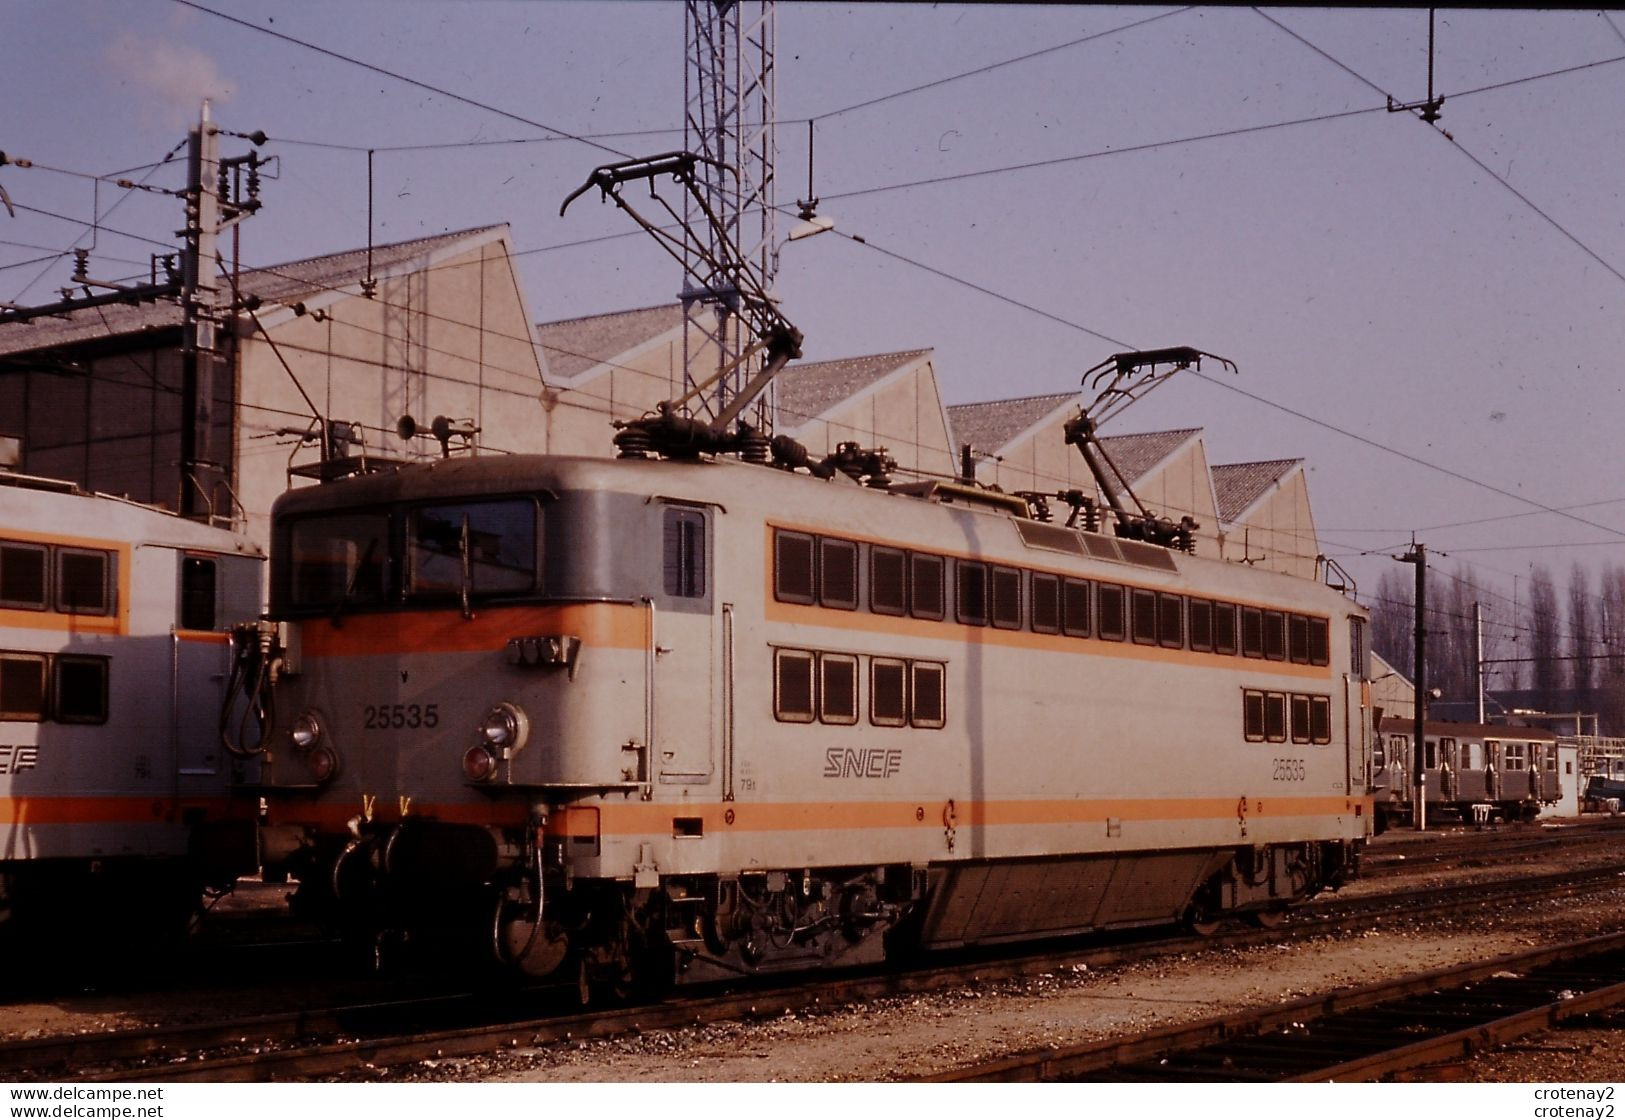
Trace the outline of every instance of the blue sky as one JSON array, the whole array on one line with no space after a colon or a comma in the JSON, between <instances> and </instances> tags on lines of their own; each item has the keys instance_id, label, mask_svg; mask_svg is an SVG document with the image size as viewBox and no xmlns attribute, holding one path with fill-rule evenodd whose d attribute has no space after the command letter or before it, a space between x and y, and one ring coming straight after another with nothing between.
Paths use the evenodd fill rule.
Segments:
<instances>
[{"instance_id":1,"label":"blue sky","mask_svg":"<svg viewBox=\"0 0 1625 1120\"><path fill-rule=\"evenodd\" d=\"M842 232L785 247L777 289L815 359L930 346L949 403L1072 390L1082 371L1119 348L1189 344L1234 359L1241 373L1179 377L1121 416L1117 431L1203 426L1214 461L1305 457L1324 549L1350 567L1368 592L1412 533L1508 596L1538 562L1565 580L1571 563L1625 563L1625 476L1619 444L1625 323L1625 17L1597 12L1443 11L1438 16L1434 84L1446 98L1438 127L1384 109L1385 96L1418 101L1427 94L1427 10L835 5L786 3L778 12L779 203L806 193L806 119L816 120L815 189ZM676 3L300 3L203 0L209 11L168 0L0 0L0 150L63 171L104 174L157 162L181 141L205 94L226 129L268 132L281 165L240 242L245 264L266 264L366 243L366 149L375 148L375 236L382 242L495 222L510 222L533 312L542 321L665 302L679 289L675 267L641 235L562 247L629 231L626 218L587 199L559 218L558 204L600 161L679 147L683 105L683 10ZM145 258L180 225L175 201L48 170L1 167L0 183L23 210L0 220L0 302L53 299L99 202L93 276L143 272ZM273 36L274 31L487 105L482 109ZM179 185L180 159L150 171L152 184Z\"/></svg>"}]
</instances>

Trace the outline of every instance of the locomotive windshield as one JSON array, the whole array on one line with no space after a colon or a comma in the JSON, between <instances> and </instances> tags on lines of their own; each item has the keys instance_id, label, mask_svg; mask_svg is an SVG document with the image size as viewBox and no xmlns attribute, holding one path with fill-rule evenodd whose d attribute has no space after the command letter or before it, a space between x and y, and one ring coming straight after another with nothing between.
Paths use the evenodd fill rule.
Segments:
<instances>
[{"instance_id":1,"label":"locomotive windshield","mask_svg":"<svg viewBox=\"0 0 1625 1120\"><path fill-rule=\"evenodd\" d=\"M291 571L289 584L291 603L298 607L323 607L380 602L385 598L389 555L389 517L383 512L334 514L302 519L293 524L289 537Z\"/></svg>"}]
</instances>

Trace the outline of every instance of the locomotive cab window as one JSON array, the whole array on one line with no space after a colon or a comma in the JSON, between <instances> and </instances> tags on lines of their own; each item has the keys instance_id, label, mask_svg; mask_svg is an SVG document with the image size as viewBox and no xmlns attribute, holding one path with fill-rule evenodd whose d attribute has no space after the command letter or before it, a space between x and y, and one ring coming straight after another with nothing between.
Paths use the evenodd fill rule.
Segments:
<instances>
[{"instance_id":1,"label":"locomotive cab window","mask_svg":"<svg viewBox=\"0 0 1625 1120\"><path fill-rule=\"evenodd\" d=\"M39 722L44 718L46 694L46 658L42 655L6 652L0 654L0 721Z\"/></svg>"},{"instance_id":2,"label":"locomotive cab window","mask_svg":"<svg viewBox=\"0 0 1625 1120\"><path fill-rule=\"evenodd\" d=\"M292 606L303 608L332 608L383 602L388 590L388 564L391 551L388 516L382 512L347 512L297 519L288 529L289 572L287 589Z\"/></svg>"},{"instance_id":3,"label":"locomotive cab window","mask_svg":"<svg viewBox=\"0 0 1625 1120\"><path fill-rule=\"evenodd\" d=\"M44 610L50 605L47 590L47 550L44 546L15 542L0 542L0 607L17 609Z\"/></svg>"},{"instance_id":4,"label":"locomotive cab window","mask_svg":"<svg viewBox=\"0 0 1625 1120\"><path fill-rule=\"evenodd\" d=\"M105 551L59 548L56 553L56 610L66 613L93 615L106 615L112 613L111 570L111 556Z\"/></svg>"},{"instance_id":5,"label":"locomotive cab window","mask_svg":"<svg viewBox=\"0 0 1625 1120\"><path fill-rule=\"evenodd\" d=\"M779 601L801 604L815 603L814 539L811 535L781 530L774 530L774 596Z\"/></svg>"},{"instance_id":6,"label":"locomotive cab window","mask_svg":"<svg viewBox=\"0 0 1625 1120\"><path fill-rule=\"evenodd\" d=\"M182 556L180 567L180 596L178 624L180 629L195 630L214 630L216 625L217 581L217 562L210 557Z\"/></svg>"},{"instance_id":7,"label":"locomotive cab window","mask_svg":"<svg viewBox=\"0 0 1625 1120\"><path fill-rule=\"evenodd\" d=\"M690 508L668 507L663 510L663 540L662 563L663 590L668 597L702 599L707 596L705 518L703 511Z\"/></svg>"},{"instance_id":8,"label":"locomotive cab window","mask_svg":"<svg viewBox=\"0 0 1625 1120\"><path fill-rule=\"evenodd\" d=\"M465 591L483 595L518 594L536 589L536 504L527 498L492 501L472 501L419 507L410 511L407 520L409 594L422 597L455 596Z\"/></svg>"},{"instance_id":9,"label":"locomotive cab window","mask_svg":"<svg viewBox=\"0 0 1625 1120\"><path fill-rule=\"evenodd\" d=\"M822 606L854 611L858 605L858 547L856 543L839 539L819 538L819 601Z\"/></svg>"},{"instance_id":10,"label":"locomotive cab window","mask_svg":"<svg viewBox=\"0 0 1625 1120\"><path fill-rule=\"evenodd\" d=\"M877 614L899 616L907 613L907 564L905 554L900 550L875 546L870 550L870 609Z\"/></svg>"}]
</instances>

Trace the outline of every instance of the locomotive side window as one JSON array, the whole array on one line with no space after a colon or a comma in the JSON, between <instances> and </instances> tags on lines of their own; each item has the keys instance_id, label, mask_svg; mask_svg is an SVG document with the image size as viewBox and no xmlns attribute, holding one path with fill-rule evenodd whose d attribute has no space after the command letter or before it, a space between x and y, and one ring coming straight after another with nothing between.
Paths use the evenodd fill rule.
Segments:
<instances>
[{"instance_id":1,"label":"locomotive side window","mask_svg":"<svg viewBox=\"0 0 1625 1120\"><path fill-rule=\"evenodd\" d=\"M1281 693L1264 693L1264 737L1269 742L1282 742L1286 740L1287 726L1287 696Z\"/></svg>"},{"instance_id":2,"label":"locomotive side window","mask_svg":"<svg viewBox=\"0 0 1625 1120\"><path fill-rule=\"evenodd\" d=\"M1061 582L1058 576L1034 572L1031 577L1030 602L1030 625L1034 632L1052 634L1059 633L1061 626Z\"/></svg>"},{"instance_id":3,"label":"locomotive side window","mask_svg":"<svg viewBox=\"0 0 1625 1120\"><path fill-rule=\"evenodd\" d=\"M858 717L857 695L858 681L858 665L856 657L848 654L822 653L818 655L819 695L819 720L825 724L847 725L856 724Z\"/></svg>"},{"instance_id":4,"label":"locomotive side window","mask_svg":"<svg viewBox=\"0 0 1625 1120\"><path fill-rule=\"evenodd\" d=\"M1309 743L1311 738L1310 719L1310 697L1302 694L1293 694L1290 701L1291 709L1291 740L1295 743Z\"/></svg>"},{"instance_id":5,"label":"locomotive side window","mask_svg":"<svg viewBox=\"0 0 1625 1120\"><path fill-rule=\"evenodd\" d=\"M780 530L774 530L774 592L776 600L800 604L811 604L815 602L814 585L814 539L811 535Z\"/></svg>"},{"instance_id":6,"label":"locomotive side window","mask_svg":"<svg viewBox=\"0 0 1625 1120\"><path fill-rule=\"evenodd\" d=\"M46 694L46 658L42 655L0 652L0 721L40 722L44 717Z\"/></svg>"},{"instance_id":7,"label":"locomotive side window","mask_svg":"<svg viewBox=\"0 0 1625 1120\"><path fill-rule=\"evenodd\" d=\"M856 543L839 539L819 538L819 600L822 606L854 611L858 605L858 547Z\"/></svg>"},{"instance_id":8,"label":"locomotive side window","mask_svg":"<svg viewBox=\"0 0 1625 1120\"><path fill-rule=\"evenodd\" d=\"M878 614L898 616L907 613L906 555L900 550L875 546L870 550L870 609Z\"/></svg>"},{"instance_id":9,"label":"locomotive side window","mask_svg":"<svg viewBox=\"0 0 1625 1120\"><path fill-rule=\"evenodd\" d=\"M1364 680L1370 679L1370 671L1369 652L1366 640L1366 627L1364 618L1349 617L1350 666L1352 672L1357 679Z\"/></svg>"},{"instance_id":10,"label":"locomotive side window","mask_svg":"<svg viewBox=\"0 0 1625 1120\"><path fill-rule=\"evenodd\" d=\"M1177 594L1161 593L1159 597L1158 616L1159 644L1167 648L1184 648L1184 605L1183 598Z\"/></svg>"},{"instance_id":11,"label":"locomotive side window","mask_svg":"<svg viewBox=\"0 0 1625 1120\"><path fill-rule=\"evenodd\" d=\"M1091 631L1091 585L1086 581L1066 579L1063 584L1062 612L1064 633L1070 636L1087 637Z\"/></svg>"},{"instance_id":12,"label":"locomotive side window","mask_svg":"<svg viewBox=\"0 0 1625 1120\"><path fill-rule=\"evenodd\" d=\"M891 727L901 727L907 723L907 701L906 692L907 664L900 660L876 658L871 661L870 697L871 701L870 722L876 726Z\"/></svg>"},{"instance_id":13,"label":"locomotive side window","mask_svg":"<svg viewBox=\"0 0 1625 1120\"><path fill-rule=\"evenodd\" d=\"M1097 631L1100 638L1111 641L1122 641L1125 637L1125 599L1124 588L1118 585L1100 584L1098 588L1098 624Z\"/></svg>"},{"instance_id":14,"label":"locomotive side window","mask_svg":"<svg viewBox=\"0 0 1625 1120\"><path fill-rule=\"evenodd\" d=\"M1243 656L1251 658L1260 658L1264 656L1263 612L1259 608L1243 607L1241 611L1241 648Z\"/></svg>"},{"instance_id":15,"label":"locomotive side window","mask_svg":"<svg viewBox=\"0 0 1625 1120\"><path fill-rule=\"evenodd\" d=\"M913 662L911 666L912 674L911 691L912 699L911 724L918 728L942 728L945 724L945 666L939 663Z\"/></svg>"},{"instance_id":16,"label":"locomotive side window","mask_svg":"<svg viewBox=\"0 0 1625 1120\"><path fill-rule=\"evenodd\" d=\"M387 594L387 568L390 551L388 516L383 513L350 512L295 520L289 531L290 570L288 590L293 607L331 607L382 602Z\"/></svg>"},{"instance_id":17,"label":"locomotive side window","mask_svg":"<svg viewBox=\"0 0 1625 1120\"><path fill-rule=\"evenodd\" d=\"M1188 606L1189 647L1194 651L1209 652L1213 650L1213 605L1210 601L1192 598Z\"/></svg>"},{"instance_id":18,"label":"locomotive side window","mask_svg":"<svg viewBox=\"0 0 1625 1120\"><path fill-rule=\"evenodd\" d=\"M1216 654L1234 655L1237 651L1237 639L1236 608L1233 604L1215 603L1213 607L1213 649Z\"/></svg>"},{"instance_id":19,"label":"locomotive side window","mask_svg":"<svg viewBox=\"0 0 1625 1120\"><path fill-rule=\"evenodd\" d=\"M1022 575L1017 569L995 566L991 575L991 620L994 627L1006 629L1019 629L1022 624L1021 599Z\"/></svg>"},{"instance_id":20,"label":"locomotive side window","mask_svg":"<svg viewBox=\"0 0 1625 1120\"><path fill-rule=\"evenodd\" d=\"M1279 661L1286 659L1286 626L1284 613L1277 611L1263 611L1263 629L1264 655L1267 659Z\"/></svg>"},{"instance_id":21,"label":"locomotive side window","mask_svg":"<svg viewBox=\"0 0 1625 1120\"><path fill-rule=\"evenodd\" d=\"M103 724L108 718L108 662L106 658L62 655L53 660L54 716L60 723Z\"/></svg>"},{"instance_id":22,"label":"locomotive side window","mask_svg":"<svg viewBox=\"0 0 1625 1120\"><path fill-rule=\"evenodd\" d=\"M987 565L980 562L960 560L956 563L957 621L972 625L986 625L988 621L988 592Z\"/></svg>"},{"instance_id":23,"label":"locomotive side window","mask_svg":"<svg viewBox=\"0 0 1625 1120\"><path fill-rule=\"evenodd\" d=\"M36 610L45 610L49 604L47 589L47 550L44 546L12 542L0 543L0 607Z\"/></svg>"},{"instance_id":24,"label":"locomotive side window","mask_svg":"<svg viewBox=\"0 0 1625 1120\"><path fill-rule=\"evenodd\" d=\"M214 630L216 626L216 612L217 564L213 558L186 556L181 559L180 574L181 581L178 625L180 629L199 630Z\"/></svg>"},{"instance_id":25,"label":"locomotive side window","mask_svg":"<svg viewBox=\"0 0 1625 1120\"><path fill-rule=\"evenodd\" d=\"M669 507L664 510L663 557L663 587L666 595L679 598L704 598L706 594L706 550L704 513L694 509Z\"/></svg>"},{"instance_id":26,"label":"locomotive side window","mask_svg":"<svg viewBox=\"0 0 1625 1120\"><path fill-rule=\"evenodd\" d=\"M774 653L774 714L780 721L796 723L811 723L814 719L814 655L810 652L780 649Z\"/></svg>"},{"instance_id":27,"label":"locomotive side window","mask_svg":"<svg viewBox=\"0 0 1625 1120\"><path fill-rule=\"evenodd\" d=\"M1148 590L1133 589L1130 596L1132 631L1133 641L1138 644L1156 645L1158 631L1156 614L1157 598L1156 593ZM1103 631L1105 613L1103 609Z\"/></svg>"},{"instance_id":28,"label":"locomotive side window","mask_svg":"<svg viewBox=\"0 0 1625 1120\"><path fill-rule=\"evenodd\" d=\"M1263 741L1265 733L1264 696L1262 692L1245 690L1243 694L1244 708L1244 735L1247 741Z\"/></svg>"},{"instance_id":29,"label":"locomotive side window","mask_svg":"<svg viewBox=\"0 0 1625 1120\"><path fill-rule=\"evenodd\" d=\"M1310 738L1314 744L1329 744L1331 740L1331 702L1328 696L1310 696Z\"/></svg>"},{"instance_id":30,"label":"locomotive side window","mask_svg":"<svg viewBox=\"0 0 1625 1120\"><path fill-rule=\"evenodd\" d=\"M1287 616L1287 640L1288 658L1292 663L1305 664L1310 663L1309 646L1309 618L1300 615L1292 614Z\"/></svg>"},{"instance_id":31,"label":"locomotive side window","mask_svg":"<svg viewBox=\"0 0 1625 1120\"><path fill-rule=\"evenodd\" d=\"M56 552L56 608L60 612L93 615L111 614L112 604L110 573L112 556L102 551L60 548Z\"/></svg>"},{"instance_id":32,"label":"locomotive side window","mask_svg":"<svg viewBox=\"0 0 1625 1120\"><path fill-rule=\"evenodd\" d=\"M1321 618L1308 618L1307 626L1308 661L1311 665L1322 666L1329 664L1329 655L1330 641L1328 620Z\"/></svg>"},{"instance_id":33,"label":"locomotive side window","mask_svg":"<svg viewBox=\"0 0 1625 1120\"><path fill-rule=\"evenodd\" d=\"M939 620L945 618L944 593L943 587L945 563L942 557L913 553L909 557L910 565L909 591L910 595L910 612L914 617Z\"/></svg>"}]
</instances>

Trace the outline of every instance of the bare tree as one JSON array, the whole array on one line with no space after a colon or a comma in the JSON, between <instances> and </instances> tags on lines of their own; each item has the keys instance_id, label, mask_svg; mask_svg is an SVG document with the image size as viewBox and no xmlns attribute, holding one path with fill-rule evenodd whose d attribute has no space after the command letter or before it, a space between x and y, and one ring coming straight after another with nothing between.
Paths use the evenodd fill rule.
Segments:
<instances>
[{"instance_id":1,"label":"bare tree","mask_svg":"<svg viewBox=\"0 0 1625 1120\"><path fill-rule=\"evenodd\" d=\"M1594 623L1596 613L1590 587L1590 574L1579 562L1575 562L1569 576L1568 617L1569 651L1571 655L1569 678L1576 706L1589 709L1593 706L1591 694L1594 678L1592 657L1595 653L1593 636L1597 628Z\"/></svg>"},{"instance_id":2,"label":"bare tree","mask_svg":"<svg viewBox=\"0 0 1625 1120\"><path fill-rule=\"evenodd\" d=\"M1532 660L1532 687L1540 707L1550 711L1559 704L1562 681L1559 644L1559 612L1556 588L1550 572L1542 565L1536 565L1531 574L1528 624L1530 636L1529 655Z\"/></svg>"},{"instance_id":3,"label":"bare tree","mask_svg":"<svg viewBox=\"0 0 1625 1120\"><path fill-rule=\"evenodd\" d=\"M1383 572L1378 581L1375 598L1371 605L1371 642L1375 652L1406 677L1414 681L1413 663L1414 647L1414 579L1405 572L1392 570Z\"/></svg>"},{"instance_id":4,"label":"bare tree","mask_svg":"<svg viewBox=\"0 0 1625 1120\"><path fill-rule=\"evenodd\" d=\"M1625 734L1625 566L1609 565L1602 570L1600 581L1600 613L1597 630L1597 640L1606 655L1597 666L1595 681L1597 692L1596 704L1607 734Z\"/></svg>"}]
</instances>

